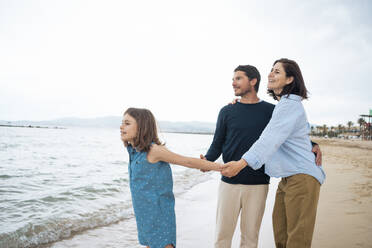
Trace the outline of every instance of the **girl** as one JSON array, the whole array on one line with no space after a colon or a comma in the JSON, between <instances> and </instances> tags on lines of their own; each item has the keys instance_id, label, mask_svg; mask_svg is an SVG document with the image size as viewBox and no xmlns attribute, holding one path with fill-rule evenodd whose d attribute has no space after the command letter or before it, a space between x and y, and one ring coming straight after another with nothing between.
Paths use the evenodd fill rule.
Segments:
<instances>
[{"instance_id":1,"label":"girl","mask_svg":"<svg viewBox=\"0 0 372 248\"><path fill-rule=\"evenodd\" d=\"M121 138L127 148L130 158L128 169L133 206L137 224L139 243L150 248L176 247L176 226L174 204L172 173L169 163L176 164L198 169L220 171L220 165L206 160L187 157L176 154L170 151L160 142L158 137L155 118L149 110L145 109L129 108L124 114L122 124L120 127L121 134Z\"/></svg>"},{"instance_id":2,"label":"girl","mask_svg":"<svg viewBox=\"0 0 372 248\"><path fill-rule=\"evenodd\" d=\"M278 186L273 213L273 225L276 247L295 247L310 248L315 223L320 187L325 179L325 174L321 166L316 165L314 155L311 151L311 143L309 137L310 127L301 101L308 98L306 89L300 68L295 61L287 59L281 59L274 62L272 69L268 77L268 91L273 98L279 101L275 107L270 121L259 138L247 152L243 155L241 160L228 163L222 173L226 176L233 176L236 169L241 169L248 165L254 169L259 169L265 163L265 173L273 177L281 177L282 179Z\"/></svg>"}]
</instances>

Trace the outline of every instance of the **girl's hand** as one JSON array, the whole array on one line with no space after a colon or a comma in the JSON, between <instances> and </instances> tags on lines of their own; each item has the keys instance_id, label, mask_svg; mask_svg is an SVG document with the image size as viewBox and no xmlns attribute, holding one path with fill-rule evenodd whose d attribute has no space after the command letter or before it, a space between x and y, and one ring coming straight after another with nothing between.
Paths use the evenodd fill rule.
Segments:
<instances>
[{"instance_id":1,"label":"girl's hand","mask_svg":"<svg viewBox=\"0 0 372 248\"><path fill-rule=\"evenodd\" d=\"M200 159L207 160L204 156L205 155L200 154ZM199 170L202 172L208 172L211 170L201 169Z\"/></svg>"},{"instance_id":2,"label":"girl's hand","mask_svg":"<svg viewBox=\"0 0 372 248\"><path fill-rule=\"evenodd\" d=\"M224 165L219 163L215 163L218 165L217 170L217 171L222 172L223 168L224 170Z\"/></svg>"}]
</instances>

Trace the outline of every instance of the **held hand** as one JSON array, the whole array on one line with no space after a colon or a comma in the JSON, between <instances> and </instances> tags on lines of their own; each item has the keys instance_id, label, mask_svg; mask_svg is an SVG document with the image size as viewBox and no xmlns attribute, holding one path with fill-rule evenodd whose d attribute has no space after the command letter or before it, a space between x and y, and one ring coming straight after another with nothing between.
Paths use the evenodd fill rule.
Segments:
<instances>
[{"instance_id":1,"label":"held hand","mask_svg":"<svg viewBox=\"0 0 372 248\"><path fill-rule=\"evenodd\" d=\"M205 155L200 154L200 159L207 160L204 156ZM200 169L201 172L207 172L211 170Z\"/></svg>"},{"instance_id":2,"label":"held hand","mask_svg":"<svg viewBox=\"0 0 372 248\"><path fill-rule=\"evenodd\" d=\"M221 172L222 175L228 177L232 177L237 175L245 166L242 160L238 161L232 161L223 165L223 169ZM245 164L247 163L244 160Z\"/></svg>"},{"instance_id":3,"label":"held hand","mask_svg":"<svg viewBox=\"0 0 372 248\"><path fill-rule=\"evenodd\" d=\"M223 170L224 166L223 164L217 163L216 163L218 167L217 167L216 171L220 171L221 172Z\"/></svg>"},{"instance_id":4,"label":"held hand","mask_svg":"<svg viewBox=\"0 0 372 248\"><path fill-rule=\"evenodd\" d=\"M322 165L322 153L320 149L319 145L314 145L312 149L312 152L316 154L316 163L318 166Z\"/></svg>"}]
</instances>

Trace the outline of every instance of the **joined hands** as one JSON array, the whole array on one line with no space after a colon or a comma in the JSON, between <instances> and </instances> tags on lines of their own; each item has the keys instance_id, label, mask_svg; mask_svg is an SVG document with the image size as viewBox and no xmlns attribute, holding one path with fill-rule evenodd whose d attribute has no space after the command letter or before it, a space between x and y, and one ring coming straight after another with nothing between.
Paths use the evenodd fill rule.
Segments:
<instances>
[{"instance_id":1,"label":"joined hands","mask_svg":"<svg viewBox=\"0 0 372 248\"><path fill-rule=\"evenodd\" d=\"M238 161L231 161L225 164L221 165L221 175L225 176L226 177L233 177L237 175L247 164L245 160L242 159ZM200 154L200 159L206 160L207 159L203 156L205 155ZM209 170L200 169L200 171L204 172L208 172Z\"/></svg>"},{"instance_id":2,"label":"joined hands","mask_svg":"<svg viewBox=\"0 0 372 248\"><path fill-rule=\"evenodd\" d=\"M244 160L242 159L238 161L231 161L223 165L222 164L222 169L221 174L226 177L233 177L237 175L241 170L247 166L247 162Z\"/></svg>"}]
</instances>

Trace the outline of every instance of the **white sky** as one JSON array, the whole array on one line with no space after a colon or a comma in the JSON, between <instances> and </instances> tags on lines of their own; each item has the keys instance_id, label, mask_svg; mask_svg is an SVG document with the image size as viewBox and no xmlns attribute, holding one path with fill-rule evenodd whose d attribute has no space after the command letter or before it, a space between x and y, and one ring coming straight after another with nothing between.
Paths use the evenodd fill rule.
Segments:
<instances>
[{"instance_id":1,"label":"white sky","mask_svg":"<svg viewBox=\"0 0 372 248\"><path fill-rule=\"evenodd\" d=\"M259 93L260 98L274 103L266 94L267 75L275 59L285 57L296 60L301 67L307 87L311 94L305 105L309 121L314 124L343 125L350 120L355 123L360 114L367 114L372 105L372 83L370 75L372 66L372 1L273 1L199 0L177 1L173 0L115 1L62 1L0 0L0 120L47 120L64 117L80 117L85 118L111 115L120 116L128 106L150 108L158 120L181 121L204 121L215 122L220 109L234 97L231 82L234 68L240 64L253 64L260 70L262 78Z\"/></svg>"}]
</instances>

